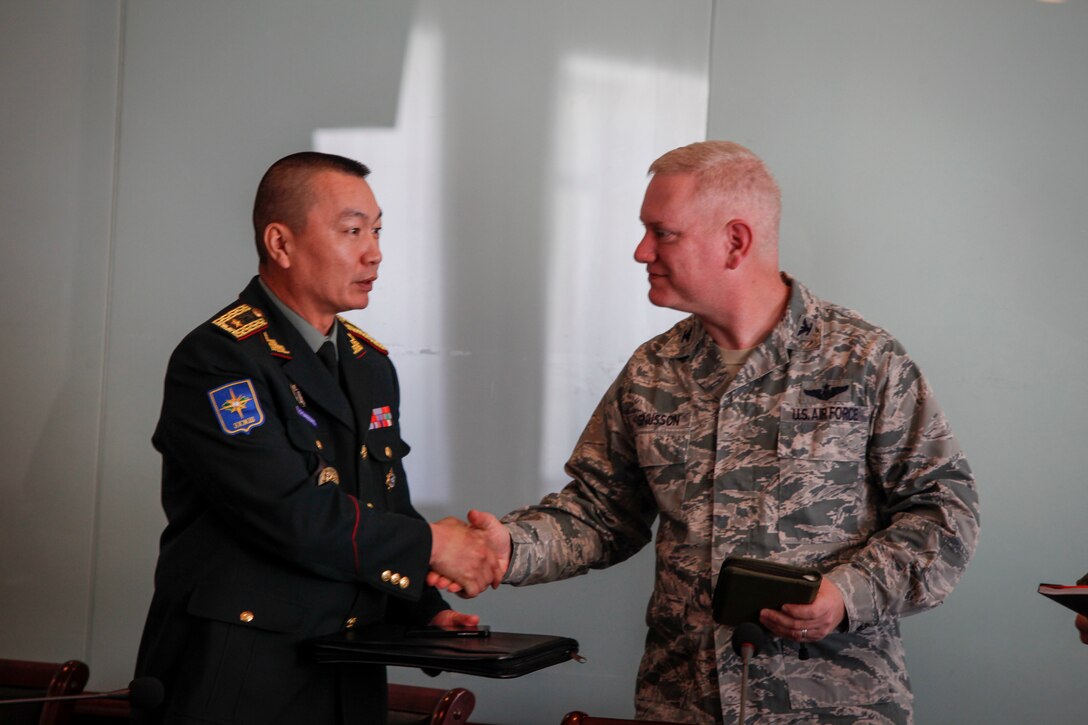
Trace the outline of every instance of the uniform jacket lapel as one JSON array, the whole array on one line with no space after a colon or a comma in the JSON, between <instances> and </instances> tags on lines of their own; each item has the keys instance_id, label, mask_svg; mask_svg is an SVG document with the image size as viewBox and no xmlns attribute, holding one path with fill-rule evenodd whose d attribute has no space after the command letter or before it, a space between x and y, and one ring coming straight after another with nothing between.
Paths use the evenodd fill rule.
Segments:
<instances>
[{"instance_id":1,"label":"uniform jacket lapel","mask_svg":"<svg viewBox=\"0 0 1088 725\"><path fill-rule=\"evenodd\" d=\"M344 373L342 377L356 420L357 430L364 436L369 428L372 411L382 404L374 399L375 385L369 383L369 354L363 347L363 353L357 357L353 352L353 346L345 326L340 323L337 343L340 365Z\"/></svg>"},{"instance_id":2,"label":"uniform jacket lapel","mask_svg":"<svg viewBox=\"0 0 1088 725\"><path fill-rule=\"evenodd\" d=\"M283 369L286 376L299 387L309 401L319 406L333 415L345 426L354 429L356 425L352 411L347 399L339 386L312 351L307 350L305 354L300 354L284 364Z\"/></svg>"},{"instance_id":3,"label":"uniform jacket lapel","mask_svg":"<svg viewBox=\"0 0 1088 725\"><path fill-rule=\"evenodd\" d=\"M255 277L240 296L243 301L260 309L270 324L266 333L282 343L290 352L290 358L283 363L282 370L287 378L299 388L309 405L314 404L331 414L348 428L354 429L356 424L350 404L339 386L290 321L286 320L271 299L266 294ZM344 354L345 347L338 342L340 354Z\"/></svg>"}]
</instances>

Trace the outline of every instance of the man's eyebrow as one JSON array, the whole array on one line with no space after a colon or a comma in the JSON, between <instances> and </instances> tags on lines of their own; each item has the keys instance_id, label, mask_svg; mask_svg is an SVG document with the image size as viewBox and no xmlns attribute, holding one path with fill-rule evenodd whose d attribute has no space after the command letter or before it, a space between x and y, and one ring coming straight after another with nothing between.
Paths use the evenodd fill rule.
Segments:
<instances>
[{"instance_id":1,"label":"man's eyebrow","mask_svg":"<svg viewBox=\"0 0 1088 725\"><path fill-rule=\"evenodd\" d=\"M354 209L346 209L338 216L342 219L354 218L369 219L369 215L360 210ZM383 211L379 210L379 214L377 216L376 221L382 219Z\"/></svg>"}]
</instances>

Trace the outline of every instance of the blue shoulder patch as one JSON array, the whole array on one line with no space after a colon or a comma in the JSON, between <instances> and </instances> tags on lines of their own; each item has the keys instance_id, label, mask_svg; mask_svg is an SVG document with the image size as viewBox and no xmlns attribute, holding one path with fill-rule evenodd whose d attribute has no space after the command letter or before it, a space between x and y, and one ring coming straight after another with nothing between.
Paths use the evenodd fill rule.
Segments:
<instances>
[{"instance_id":1,"label":"blue shoulder patch","mask_svg":"<svg viewBox=\"0 0 1088 725\"><path fill-rule=\"evenodd\" d=\"M223 432L229 434L246 433L265 422L264 413L260 406L251 380L247 379L232 382L207 393Z\"/></svg>"}]
</instances>

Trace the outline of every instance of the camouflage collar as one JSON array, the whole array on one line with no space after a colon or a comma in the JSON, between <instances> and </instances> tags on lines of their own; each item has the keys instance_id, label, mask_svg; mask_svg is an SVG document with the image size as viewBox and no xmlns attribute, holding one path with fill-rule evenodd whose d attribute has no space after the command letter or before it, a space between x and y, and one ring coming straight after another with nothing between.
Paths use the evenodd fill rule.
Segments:
<instances>
[{"instance_id":1,"label":"camouflage collar","mask_svg":"<svg viewBox=\"0 0 1088 725\"><path fill-rule=\"evenodd\" d=\"M783 355L789 350L812 350L820 347L822 336L822 314L820 301L801 283L782 272L782 279L791 289L788 305L783 318L770 334L756 349L777 358L771 350L780 351ZM700 345L712 344L703 326L694 314L678 322L667 334L658 355L664 358L689 358L697 353Z\"/></svg>"},{"instance_id":2,"label":"camouflage collar","mask_svg":"<svg viewBox=\"0 0 1088 725\"><path fill-rule=\"evenodd\" d=\"M663 358L683 358L691 356L702 339L707 336L705 330L695 315L691 315L679 322L664 335L663 344L658 354Z\"/></svg>"},{"instance_id":3,"label":"camouflage collar","mask_svg":"<svg viewBox=\"0 0 1088 725\"><path fill-rule=\"evenodd\" d=\"M814 350L820 347L822 336L822 318L821 302L802 284L783 272L781 277L791 288L790 298L783 320L779 323L765 342L780 348L791 350Z\"/></svg>"}]
</instances>

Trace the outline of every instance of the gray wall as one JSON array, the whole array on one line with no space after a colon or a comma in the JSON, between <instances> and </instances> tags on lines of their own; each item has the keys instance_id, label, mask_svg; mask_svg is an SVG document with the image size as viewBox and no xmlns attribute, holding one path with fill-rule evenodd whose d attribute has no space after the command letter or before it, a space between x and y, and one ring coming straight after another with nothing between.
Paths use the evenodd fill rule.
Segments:
<instances>
[{"instance_id":1,"label":"gray wall","mask_svg":"<svg viewBox=\"0 0 1088 725\"><path fill-rule=\"evenodd\" d=\"M1088 568L1080 527L1088 509L1080 484L1076 420L1088 396L1081 362L1088 333L1077 276L1088 266L1083 233L1088 170L1086 85L1088 4L998 0L894 2L887 0L749 0L500 2L496 0L312 1L8 0L0 4L1 216L6 234L0 289L5 399L0 414L0 656L42 659L84 658L99 689L127 684L149 593L159 530L158 459L149 446L166 358L182 334L231 299L255 268L246 213L261 170L284 153L310 147L350 150L375 167L374 184L388 220L383 274L371 308L352 317L391 346L405 382L405 424L414 448L408 469L424 514L434 518L476 506L503 513L560 484L563 458L600 393L635 344L674 319L649 307L633 253L644 168L662 150L706 135L745 142L770 161L784 187L783 265L823 296L853 307L898 335L933 382L980 478L984 520L981 548L962 584L944 607L904 622L920 722L1077 722L1084 657L1067 612L1033 592L1039 581L1069 582ZM589 663L562 665L513 682L393 672L397 680L473 688L480 721L549 725L574 706L602 715L628 716L653 562L647 551L615 569L544 587L499 590L462 605L501 629L563 633L579 638Z\"/></svg>"},{"instance_id":2,"label":"gray wall","mask_svg":"<svg viewBox=\"0 0 1088 725\"><path fill-rule=\"evenodd\" d=\"M0 478L0 651L3 655L57 659L87 655L93 605L96 545L104 528L129 525L127 521L97 522L99 468L104 444L102 399L109 308L115 136L119 81L119 8L116 3L0 2L0 136L4 161L0 175L0 217L3 227L3 261L0 265L0 315L5 346L0 367L5 392L0 411L0 455L6 463Z\"/></svg>"}]
</instances>

